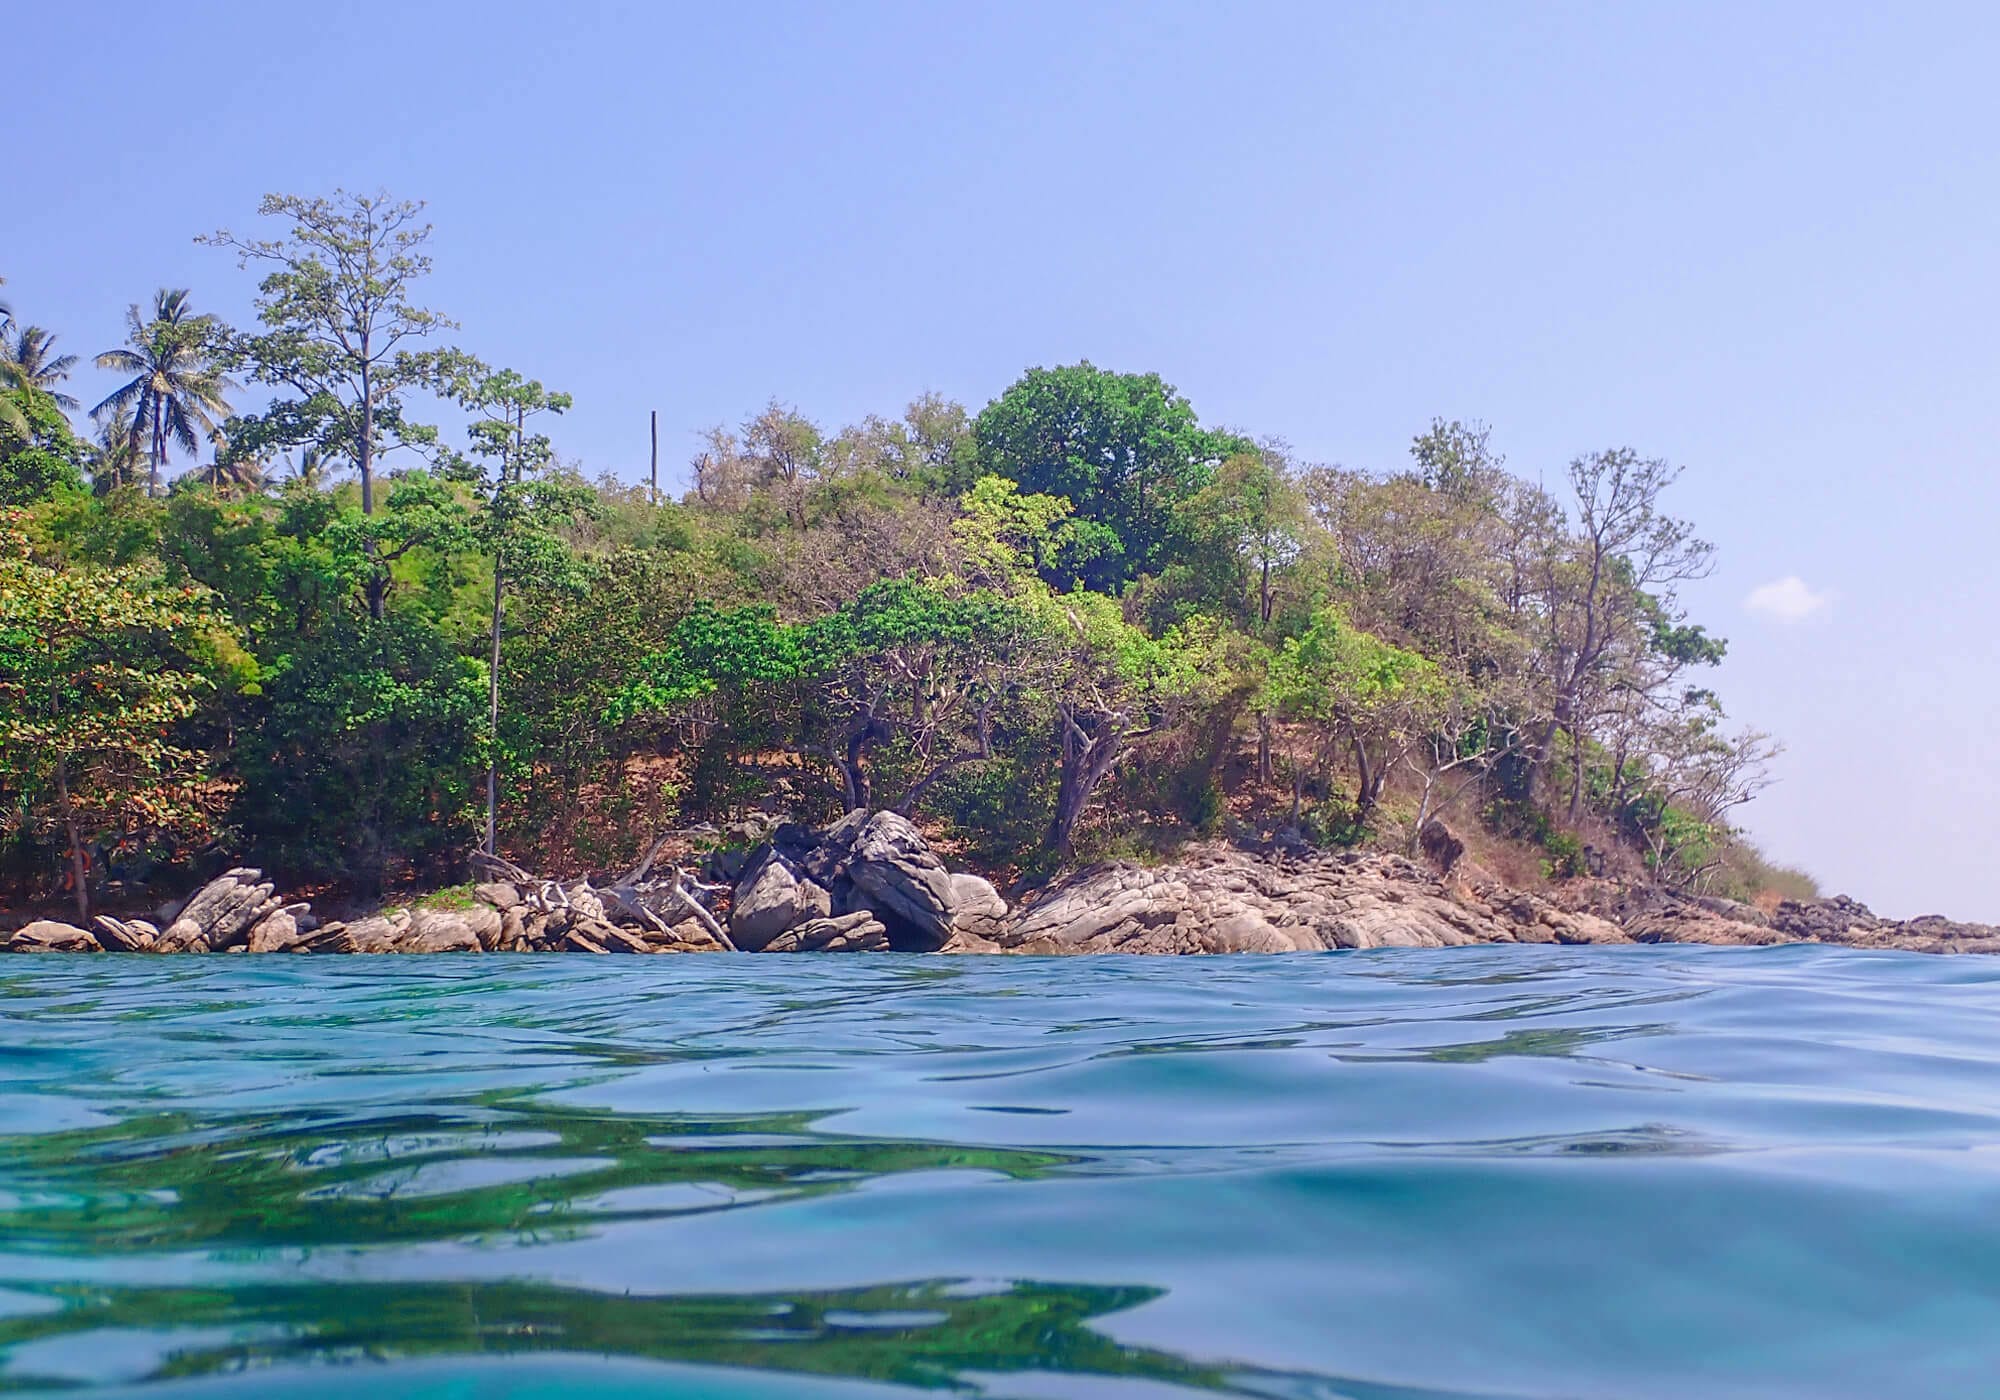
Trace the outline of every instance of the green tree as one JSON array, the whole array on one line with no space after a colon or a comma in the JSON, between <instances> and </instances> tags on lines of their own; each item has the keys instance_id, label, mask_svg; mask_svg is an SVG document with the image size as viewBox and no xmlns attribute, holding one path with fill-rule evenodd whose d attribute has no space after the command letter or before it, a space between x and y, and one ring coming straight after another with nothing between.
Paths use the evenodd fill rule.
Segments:
<instances>
[{"instance_id":1,"label":"green tree","mask_svg":"<svg viewBox=\"0 0 2000 1400\"><path fill-rule=\"evenodd\" d=\"M11 328L5 344L0 346L0 381L13 387L39 390L65 412L75 411L80 405L74 397L59 390L57 386L66 380L78 361L75 355L54 353L55 334L39 326L24 325Z\"/></svg>"},{"instance_id":2,"label":"green tree","mask_svg":"<svg viewBox=\"0 0 2000 1400\"><path fill-rule=\"evenodd\" d=\"M195 711L198 696L213 686L202 661L217 656L214 635L223 629L206 591L193 584L168 585L147 568L54 567L35 560L18 528L0 529L0 783L35 820L61 832L79 919L87 923L90 913L89 848L106 834L187 829L205 821L194 787L201 756L175 742L172 735Z\"/></svg>"},{"instance_id":3,"label":"green tree","mask_svg":"<svg viewBox=\"0 0 2000 1400\"><path fill-rule=\"evenodd\" d=\"M401 446L434 447L436 430L404 417L405 396L413 389L436 388L445 372L439 355L418 353L410 344L455 327L445 316L413 303L414 285L432 270L426 246L433 228L419 221L423 204L337 190L330 198L267 194L258 213L286 224L279 239L247 239L223 230L200 241L236 252L242 265L266 267L256 304L263 332L239 337L232 352L254 379L280 394L264 413L234 425L231 435L245 451L313 446L352 465L359 476L363 516L375 514L378 464L385 453ZM383 617L388 576L379 570L367 585L370 613Z\"/></svg>"},{"instance_id":4,"label":"green tree","mask_svg":"<svg viewBox=\"0 0 2000 1400\"><path fill-rule=\"evenodd\" d=\"M552 391L512 370L488 371L482 366L458 385L459 402L479 415L470 426L471 454L480 466L467 465L465 477L482 498L484 507L472 530L491 562L493 578L489 636L489 732L496 739L486 771L486 805L483 850L496 853L500 757L497 741L501 728L502 645L507 581L516 575L547 582L566 572L572 557L558 530L589 505L588 489L553 474L554 450L546 433L527 431L530 422L548 414L559 415L572 406L571 395Z\"/></svg>"},{"instance_id":5,"label":"green tree","mask_svg":"<svg viewBox=\"0 0 2000 1400\"><path fill-rule=\"evenodd\" d=\"M1321 608L1301 636L1286 639L1270 663L1263 704L1285 719L1306 722L1318 733L1322 763L1336 745L1347 748L1356 768L1355 823L1366 824L1380 796L1389 772L1415 744L1428 735L1449 698L1449 690L1436 665L1426 657L1393 645L1353 626L1334 608ZM1298 812L1299 780L1294 776L1294 818Z\"/></svg>"},{"instance_id":6,"label":"green tree","mask_svg":"<svg viewBox=\"0 0 2000 1400\"><path fill-rule=\"evenodd\" d=\"M1251 444L1234 435L1201 428L1189 403L1155 374L1117 374L1084 364L1031 370L982 411L972 427L981 471L1014 480L1024 493L1059 496L1073 503L1074 522L1063 557L1050 560L1044 575L1058 590L1080 585L1112 596L1137 577L1159 571L1167 561L1175 509L1211 482L1217 467L1234 453L1251 450Z\"/></svg>"},{"instance_id":7,"label":"green tree","mask_svg":"<svg viewBox=\"0 0 2000 1400\"><path fill-rule=\"evenodd\" d=\"M92 410L94 416L114 424L129 424L133 435L144 434L149 442L148 492L157 494L170 442L192 455L202 437L214 438L229 410L225 395L237 387L216 364L224 328L212 313L193 314L187 289L160 289L154 297L151 319L145 319L136 303L127 309L127 345L97 355L96 367L133 376Z\"/></svg>"}]
</instances>

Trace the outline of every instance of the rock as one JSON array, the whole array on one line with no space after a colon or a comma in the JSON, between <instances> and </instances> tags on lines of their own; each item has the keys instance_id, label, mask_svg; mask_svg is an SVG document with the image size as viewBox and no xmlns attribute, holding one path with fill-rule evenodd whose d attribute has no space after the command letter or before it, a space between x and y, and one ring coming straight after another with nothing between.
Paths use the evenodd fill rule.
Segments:
<instances>
[{"instance_id":1,"label":"rock","mask_svg":"<svg viewBox=\"0 0 2000 1400\"><path fill-rule=\"evenodd\" d=\"M866 911L859 911L838 917L814 918L801 923L772 939L761 950L767 953L888 951L891 945L885 925Z\"/></svg>"},{"instance_id":2,"label":"rock","mask_svg":"<svg viewBox=\"0 0 2000 1400\"><path fill-rule=\"evenodd\" d=\"M687 919L664 930L650 929L643 932L642 936L655 953L697 953L726 951L721 943L700 923L692 919Z\"/></svg>"},{"instance_id":3,"label":"rock","mask_svg":"<svg viewBox=\"0 0 2000 1400\"><path fill-rule=\"evenodd\" d=\"M170 953L177 952L207 953L210 949L201 925L184 917L176 920L165 928L156 942L153 951Z\"/></svg>"},{"instance_id":4,"label":"rock","mask_svg":"<svg viewBox=\"0 0 2000 1400\"><path fill-rule=\"evenodd\" d=\"M459 916L472 932L481 951L493 951L501 944L504 917L500 910L485 904L479 904L459 912Z\"/></svg>"},{"instance_id":5,"label":"rock","mask_svg":"<svg viewBox=\"0 0 2000 1400\"><path fill-rule=\"evenodd\" d=\"M1009 905L990 882L979 876L965 872L954 872L949 876L956 931L969 934L981 939L990 939L1003 928L1010 913Z\"/></svg>"},{"instance_id":6,"label":"rock","mask_svg":"<svg viewBox=\"0 0 2000 1400\"><path fill-rule=\"evenodd\" d=\"M523 902L521 892L514 884L505 882L491 882L475 885L473 892L475 899L497 911L504 912Z\"/></svg>"},{"instance_id":7,"label":"rock","mask_svg":"<svg viewBox=\"0 0 2000 1400\"><path fill-rule=\"evenodd\" d=\"M98 943L104 951L121 952L146 952L157 942L159 934L155 926L144 920L132 920L122 921L108 916L100 915L93 919L93 932Z\"/></svg>"},{"instance_id":8,"label":"rock","mask_svg":"<svg viewBox=\"0 0 2000 1400\"><path fill-rule=\"evenodd\" d=\"M248 939L250 929L281 906L281 902L272 898L273 885L262 880L262 871L243 866L226 872L192 896L160 941L164 949L222 951Z\"/></svg>"},{"instance_id":9,"label":"rock","mask_svg":"<svg viewBox=\"0 0 2000 1400\"><path fill-rule=\"evenodd\" d=\"M1237 953L1397 947L1435 948L1508 941L1563 942L1630 941L1614 926L1593 916L1570 913L1529 895L1499 906L1449 891L1429 870L1397 855L1262 856L1225 847L1199 848L1181 863L1151 868L1120 864L1092 867L1056 885L1008 921L993 940L1007 950L1028 952Z\"/></svg>"},{"instance_id":10,"label":"rock","mask_svg":"<svg viewBox=\"0 0 2000 1400\"><path fill-rule=\"evenodd\" d=\"M28 924L12 935L7 946L11 952L97 952L102 950L98 939L89 931L66 923L50 920L39 920Z\"/></svg>"},{"instance_id":11,"label":"rock","mask_svg":"<svg viewBox=\"0 0 2000 1400\"><path fill-rule=\"evenodd\" d=\"M933 951L942 946L953 930L954 903L951 874L909 821L894 812L875 813L857 832L845 869L856 893L855 904L872 912L886 925L893 947L915 951Z\"/></svg>"},{"instance_id":12,"label":"rock","mask_svg":"<svg viewBox=\"0 0 2000 1400\"><path fill-rule=\"evenodd\" d=\"M960 955L973 954L997 954L1010 951L993 940L961 927L956 930L938 952L942 954Z\"/></svg>"},{"instance_id":13,"label":"rock","mask_svg":"<svg viewBox=\"0 0 2000 1400\"><path fill-rule=\"evenodd\" d=\"M289 952L306 938L307 933L299 928L296 915L286 909L281 909L269 915L250 930L247 946L251 953L266 953Z\"/></svg>"},{"instance_id":14,"label":"rock","mask_svg":"<svg viewBox=\"0 0 2000 1400\"><path fill-rule=\"evenodd\" d=\"M409 953L482 952L478 938L468 921L456 911L421 909L412 913L408 927L395 939L395 951Z\"/></svg>"},{"instance_id":15,"label":"rock","mask_svg":"<svg viewBox=\"0 0 2000 1400\"><path fill-rule=\"evenodd\" d=\"M1450 874L1465 852L1464 842L1441 820L1434 818L1425 823L1419 834L1419 843L1424 853L1440 875Z\"/></svg>"},{"instance_id":16,"label":"rock","mask_svg":"<svg viewBox=\"0 0 2000 1400\"><path fill-rule=\"evenodd\" d=\"M810 879L800 879L796 868L790 859L772 850L751 866L737 891L730 918L731 939L744 951L758 951L775 937L805 920L832 914L831 900L826 890Z\"/></svg>"},{"instance_id":17,"label":"rock","mask_svg":"<svg viewBox=\"0 0 2000 1400\"><path fill-rule=\"evenodd\" d=\"M312 935L309 944L313 952L334 952L358 954L386 954L398 951L400 939L398 926L388 918L376 914L344 924L332 923Z\"/></svg>"},{"instance_id":18,"label":"rock","mask_svg":"<svg viewBox=\"0 0 2000 1400\"><path fill-rule=\"evenodd\" d=\"M604 921L589 921L573 927L572 934L581 936L606 953L617 954L649 954L654 951L641 935Z\"/></svg>"}]
</instances>

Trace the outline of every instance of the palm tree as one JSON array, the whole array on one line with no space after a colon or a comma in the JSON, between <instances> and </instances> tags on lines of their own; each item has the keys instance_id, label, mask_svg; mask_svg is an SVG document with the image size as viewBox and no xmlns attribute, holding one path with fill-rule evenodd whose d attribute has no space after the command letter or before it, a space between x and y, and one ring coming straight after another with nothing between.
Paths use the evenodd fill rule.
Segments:
<instances>
[{"instance_id":1,"label":"palm tree","mask_svg":"<svg viewBox=\"0 0 2000 1400\"><path fill-rule=\"evenodd\" d=\"M310 490L321 490L327 486L334 474L332 461L322 448L314 444L307 444L301 448L296 458L289 452L285 454L283 460L290 473L288 480Z\"/></svg>"},{"instance_id":2,"label":"palm tree","mask_svg":"<svg viewBox=\"0 0 2000 1400\"><path fill-rule=\"evenodd\" d=\"M131 415L136 432L150 437L148 492L156 494L170 440L191 454L197 450L199 435L213 436L230 410L223 394L238 387L214 365L212 347L221 325L213 314L191 315L186 289L162 289L156 294L151 322L143 321L137 304L128 308L128 345L98 355L96 366L135 376L92 410L96 414Z\"/></svg>"},{"instance_id":3,"label":"palm tree","mask_svg":"<svg viewBox=\"0 0 2000 1400\"><path fill-rule=\"evenodd\" d=\"M7 372L11 364L7 352L7 342L15 323L11 305L0 299L0 430L23 439L29 435L29 425L20 407L5 389L8 381ZM4 285L5 279L0 277L0 285Z\"/></svg>"},{"instance_id":4,"label":"palm tree","mask_svg":"<svg viewBox=\"0 0 2000 1400\"><path fill-rule=\"evenodd\" d=\"M89 446L87 468L95 491L99 494L133 483L143 475L141 435L134 422L121 416L99 416L100 429L96 441Z\"/></svg>"},{"instance_id":5,"label":"palm tree","mask_svg":"<svg viewBox=\"0 0 2000 1400\"><path fill-rule=\"evenodd\" d=\"M59 391L54 387L67 378L78 361L73 354L53 355L54 334L40 326L24 325L15 327L0 346L0 376L16 388L30 388L45 394L66 413L79 407L76 397Z\"/></svg>"}]
</instances>

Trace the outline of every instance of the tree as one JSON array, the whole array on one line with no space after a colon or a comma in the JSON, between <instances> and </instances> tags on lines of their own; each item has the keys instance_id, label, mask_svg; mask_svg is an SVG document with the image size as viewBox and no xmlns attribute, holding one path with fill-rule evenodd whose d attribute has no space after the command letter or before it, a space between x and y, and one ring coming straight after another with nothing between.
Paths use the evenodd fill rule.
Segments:
<instances>
[{"instance_id":1,"label":"tree","mask_svg":"<svg viewBox=\"0 0 2000 1400\"><path fill-rule=\"evenodd\" d=\"M1083 590L1060 596L1045 592L1028 595L1041 615L1049 642L1045 687L1054 714L1059 780L1054 813L1043 844L1048 852L1066 855L1072 848L1075 829L1102 783L1132 751L1135 742L1169 725L1219 680L1213 628L1198 620L1155 638L1124 620L1115 601Z\"/></svg>"},{"instance_id":2,"label":"tree","mask_svg":"<svg viewBox=\"0 0 2000 1400\"><path fill-rule=\"evenodd\" d=\"M284 221L287 229L278 239L256 240L220 231L200 241L237 252L241 265L266 267L256 305L264 333L239 337L232 352L256 380L281 394L266 412L231 429L244 448L317 447L352 464L359 477L363 515L375 514L378 461L393 447L435 445L435 430L404 419L404 397L411 389L435 387L442 377L440 356L417 353L409 344L456 326L453 321L412 301L414 284L430 273L430 224L418 222L423 203L338 191L324 199L271 193L260 204L259 215ZM372 616L383 616L387 577L379 571L369 584L368 601Z\"/></svg>"},{"instance_id":3,"label":"tree","mask_svg":"<svg viewBox=\"0 0 2000 1400\"><path fill-rule=\"evenodd\" d=\"M1347 747L1356 769L1355 823L1366 824L1393 767L1432 729L1449 693L1437 665L1422 655L1397 647L1351 625L1334 607L1316 611L1309 627L1299 637L1286 639L1271 663L1263 704L1282 717L1311 724L1321 737L1322 762L1330 743ZM1298 806L1299 783L1294 779L1294 815Z\"/></svg>"},{"instance_id":4,"label":"tree","mask_svg":"<svg viewBox=\"0 0 2000 1400\"><path fill-rule=\"evenodd\" d=\"M39 326L24 325L12 328L6 344L0 346L0 381L17 388L27 388L41 391L64 412L74 411L80 406L74 396L62 392L56 387L68 378L77 361L76 355L53 353L55 334Z\"/></svg>"},{"instance_id":5,"label":"tree","mask_svg":"<svg viewBox=\"0 0 2000 1400\"><path fill-rule=\"evenodd\" d=\"M1074 524L1065 558L1051 560L1045 576L1058 590L1078 585L1114 596L1140 575L1158 572L1166 561L1175 509L1212 480L1217 467L1232 454L1253 448L1239 436L1202 429L1189 403L1155 374L1117 374L1084 364L1030 371L981 412L973 426L980 471L1012 479L1024 493L1060 496L1074 505Z\"/></svg>"},{"instance_id":6,"label":"tree","mask_svg":"<svg viewBox=\"0 0 2000 1400\"><path fill-rule=\"evenodd\" d=\"M1643 459L1627 447L1575 458L1568 469L1580 526L1575 540L1550 541L1542 561L1548 656L1554 701L1541 754L1546 763L1557 728L1571 735L1573 760L1567 812L1573 824L1580 812L1584 781L1584 743L1616 655L1641 651L1666 628L1679 626L1673 591L1679 583L1707 576L1713 566L1713 546L1697 538L1689 524L1662 513L1659 498L1680 472L1661 459Z\"/></svg>"},{"instance_id":7,"label":"tree","mask_svg":"<svg viewBox=\"0 0 2000 1400\"><path fill-rule=\"evenodd\" d=\"M497 834L502 638L507 582L511 574L552 574L568 563L570 555L555 530L586 505L587 490L549 475L555 459L548 436L527 431L528 422L545 414L562 414L573 404L570 395L552 391L512 370L486 372L483 367L459 384L459 402L480 415L470 427L471 453L487 468L469 478L486 505L473 532L492 563L493 579L490 621L489 732L496 741L486 771L486 806L483 851L495 855Z\"/></svg>"},{"instance_id":8,"label":"tree","mask_svg":"<svg viewBox=\"0 0 2000 1400\"><path fill-rule=\"evenodd\" d=\"M198 695L213 687L200 658L216 649L208 634L222 630L206 591L192 584L171 586L144 568L51 567L32 558L19 529L0 529L0 784L62 834L79 920L90 917L90 848L103 834L197 828L205 819L193 782L200 769L199 755L173 741L173 729L194 714Z\"/></svg>"},{"instance_id":9,"label":"tree","mask_svg":"<svg viewBox=\"0 0 2000 1400\"><path fill-rule=\"evenodd\" d=\"M132 434L146 434L150 443L148 492L157 495L170 441L189 454L196 452L200 437L214 438L229 410L225 395L238 387L216 365L223 329L214 314L192 314L187 289L160 289L155 296L150 320L143 319L138 304L127 308L127 345L97 355L96 367L134 376L91 410L102 422L129 424Z\"/></svg>"},{"instance_id":10,"label":"tree","mask_svg":"<svg viewBox=\"0 0 2000 1400\"><path fill-rule=\"evenodd\" d=\"M847 808L871 806L878 798L871 755L886 748L901 771L902 782L892 804L900 812L912 811L942 778L965 765L994 758L994 727L1031 684L1045 640L1040 617L1016 601L983 589L962 593L936 583L908 578L871 583L847 606L800 629L804 671L814 682L829 712L833 737L825 750L840 774Z\"/></svg>"},{"instance_id":11,"label":"tree","mask_svg":"<svg viewBox=\"0 0 2000 1400\"><path fill-rule=\"evenodd\" d=\"M48 392L26 382L0 389L0 436L0 509L27 506L81 486L79 463L84 453L74 439L68 419Z\"/></svg>"}]
</instances>

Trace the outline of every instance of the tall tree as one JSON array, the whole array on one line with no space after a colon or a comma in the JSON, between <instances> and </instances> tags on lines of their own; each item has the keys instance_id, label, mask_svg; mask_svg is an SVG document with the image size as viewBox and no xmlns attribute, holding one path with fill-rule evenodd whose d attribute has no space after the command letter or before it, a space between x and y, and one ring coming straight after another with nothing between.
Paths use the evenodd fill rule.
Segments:
<instances>
[{"instance_id":1,"label":"tall tree","mask_svg":"<svg viewBox=\"0 0 2000 1400\"><path fill-rule=\"evenodd\" d=\"M55 334L39 326L22 325L11 327L5 345L0 347L0 377L17 387L33 388L46 394L64 412L76 411L79 400L56 387L68 378L77 361L75 354L54 354Z\"/></svg>"},{"instance_id":2,"label":"tall tree","mask_svg":"<svg viewBox=\"0 0 2000 1400\"><path fill-rule=\"evenodd\" d=\"M488 371L480 365L456 385L459 402L479 415L470 427L472 456L485 465L472 480L486 506L473 531L492 563L493 579L489 641L488 704L490 745L486 775L483 850L496 854L501 715L502 647L507 585L511 577L558 574L569 561L569 552L555 530L587 504L587 490L553 476L554 452L547 434L529 431L529 423L547 414L559 415L573 406L570 394L552 391L512 370Z\"/></svg>"},{"instance_id":3,"label":"tall tree","mask_svg":"<svg viewBox=\"0 0 2000 1400\"><path fill-rule=\"evenodd\" d=\"M1705 577L1713 568L1713 546L1695 536L1689 523L1664 514L1659 498L1680 472L1661 459L1644 459L1627 447L1576 458L1568 469L1580 527L1575 538L1552 541L1544 559L1544 609L1554 700L1541 759L1548 761L1557 728L1570 735L1572 754L1568 814L1572 824L1581 812L1586 736L1621 656L1640 658L1655 644L1695 651L1694 660L1720 660L1715 641L1683 630L1673 594L1679 583Z\"/></svg>"},{"instance_id":4,"label":"tall tree","mask_svg":"<svg viewBox=\"0 0 2000 1400\"><path fill-rule=\"evenodd\" d=\"M33 560L21 533L0 527L0 787L61 834L79 918L87 924L90 912L89 849L102 835L200 824L202 816L191 782L200 757L171 739L172 728L194 712L197 695L212 685L197 657L214 649L202 634L221 630L206 591L192 585L170 586L144 568L57 568Z\"/></svg>"},{"instance_id":5,"label":"tall tree","mask_svg":"<svg viewBox=\"0 0 2000 1400\"><path fill-rule=\"evenodd\" d=\"M266 268L256 305L264 332L240 337L234 351L256 381L273 387L281 395L264 414L238 424L231 433L245 448L318 447L351 463L359 476L363 515L375 514L377 465L385 452L402 445L434 446L436 430L404 419L404 395L412 389L438 386L440 356L416 352L409 344L456 326L454 322L413 302L414 284L430 273L431 224L419 222L423 203L336 190L330 198L269 194L260 204L259 215L284 221L286 231L277 239L250 239L222 230L199 241L237 252L241 265ZM367 589L370 612L382 617L388 578L379 570Z\"/></svg>"},{"instance_id":6,"label":"tall tree","mask_svg":"<svg viewBox=\"0 0 2000 1400\"><path fill-rule=\"evenodd\" d=\"M127 308L127 345L97 355L96 367L134 376L91 410L101 420L129 423L134 434L145 434L150 444L148 492L157 494L170 442L192 455L203 437L214 437L230 409L224 395L237 387L216 364L223 328L213 313L193 314L187 289L161 289L155 294L150 320L143 317L137 303Z\"/></svg>"},{"instance_id":7,"label":"tall tree","mask_svg":"<svg viewBox=\"0 0 2000 1400\"><path fill-rule=\"evenodd\" d=\"M1078 584L1115 596L1132 579L1159 571L1165 560L1175 509L1212 480L1218 466L1234 453L1254 451L1254 445L1235 435L1201 428L1189 403L1155 374L1118 374L1085 364L1031 370L980 413L973 426L980 469L1015 481L1025 493L1061 496L1075 507L1065 559L1052 561L1048 580L1059 589Z\"/></svg>"}]
</instances>

